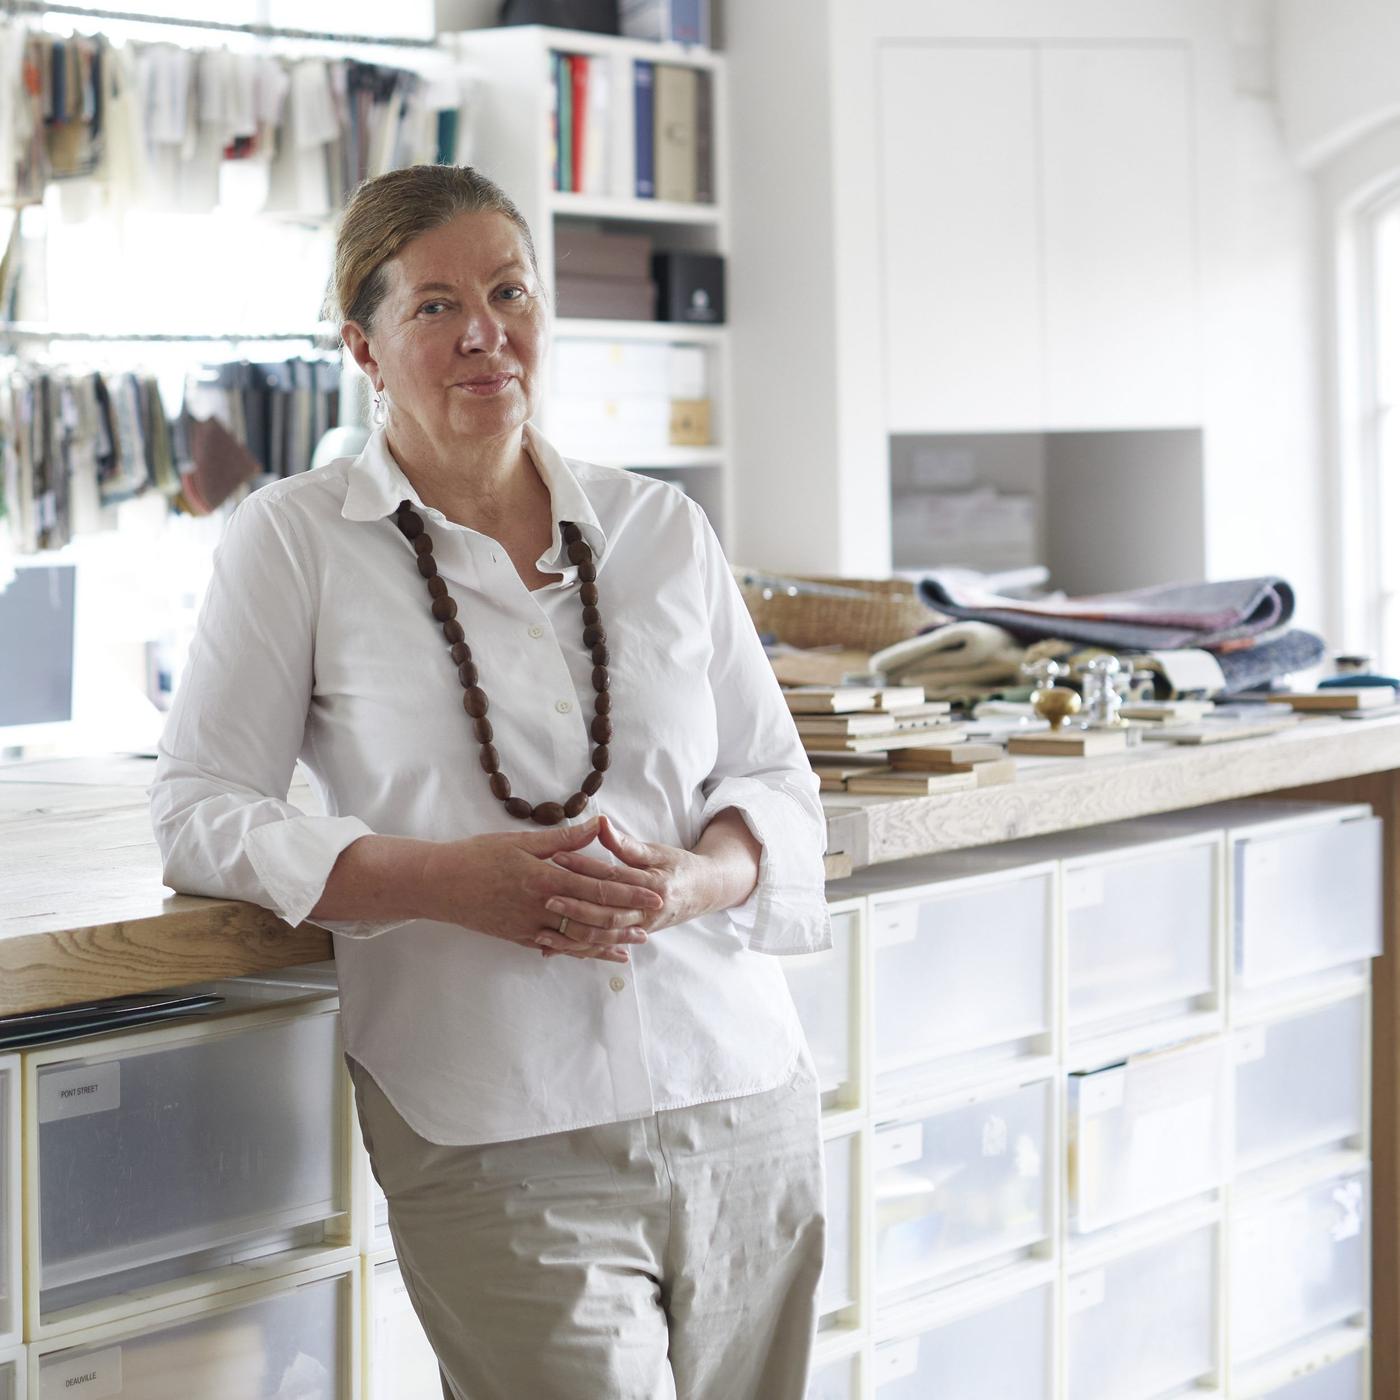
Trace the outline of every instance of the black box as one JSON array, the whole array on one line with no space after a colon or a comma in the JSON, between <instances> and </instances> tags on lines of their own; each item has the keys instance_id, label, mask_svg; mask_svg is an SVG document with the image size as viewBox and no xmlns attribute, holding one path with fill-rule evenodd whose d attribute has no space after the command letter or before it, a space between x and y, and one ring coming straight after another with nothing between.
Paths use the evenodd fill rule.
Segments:
<instances>
[{"instance_id":1,"label":"black box","mask_svg":"<svg viewBox=\"0 0 1400 1400\"><path fill-rule=\"evenodd\" d=\"M666 252L653 255L653 275L657 285L657 320L687 323L720 324L725 322L724 258L716 254L685 252Z\"/></svg>"},{"instance_id":2,"label":"black box","mask_svg":"<svg viewBox=\"0 0 1400 1400\"><path fill-rule=\"evenodd\" d=\"M620 29L618 0L502 0L498 22L501 26L538 25L617 35Z\"/></svg>"}]
</instances>

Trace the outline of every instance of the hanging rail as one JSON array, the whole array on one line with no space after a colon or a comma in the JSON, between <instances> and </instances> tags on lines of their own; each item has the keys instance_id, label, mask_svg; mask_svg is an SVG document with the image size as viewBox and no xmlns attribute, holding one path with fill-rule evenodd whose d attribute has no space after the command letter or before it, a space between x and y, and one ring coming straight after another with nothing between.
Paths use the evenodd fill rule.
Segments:
<instances>
[{"instance_id":1,"label":"hanging rail","mask_svg":"<svg viewBox=\"0 0 1400 1400\"><path fill-rule=\"evenodd\" d=\"M243 342L295 340L314 341L338 339L338 328L328 324L320 329L304 332L281 331L266 334L237 332L223 334L201 333L134 333L130 334L56 330L32 323L16 322L0 322L0 341L7 337L30 339L121 343L138 342L192 343L199 342L234 343Z\"/></svg>"},{"instance_id":2,"label":"hanging rail","mask_svg":"<svg viewBox=\"0 0 1400 1400\"><path fill-rule=\"evenodd\" d=\"M101 20L152 24L246 34L261 38L303 40L354 45L378 45L403 48L435 48L439 44L436 38L398 38L374 35L358 35L270 26L256 23L244 23L154 15L120 10L92 9L61 3L47 3L42 0L0 0L0 15L41 14L57 14Z\"/></svg>"}]
</instances>

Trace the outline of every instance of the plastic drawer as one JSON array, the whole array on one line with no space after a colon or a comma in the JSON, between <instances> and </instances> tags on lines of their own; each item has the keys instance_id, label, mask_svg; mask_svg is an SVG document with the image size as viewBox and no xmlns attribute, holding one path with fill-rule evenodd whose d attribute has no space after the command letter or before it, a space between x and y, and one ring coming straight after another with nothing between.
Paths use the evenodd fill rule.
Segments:
<instances>
[{"instance_id":1,"label":"plastic drawer","mask_svg":"<svg viewBox=\"0 0 1400 1400\"><path fill-rule=\"evenodd\" d=\"M857 1301L858 1286L855 1245L858 1171L857 1156L859 1139L853 1135L828 1141L825 1146L826 1204L826 1257L820 1292L819 1313L826 1320Z\"/></svg>"},{"instance_id":2,"label":"plastic drawer","mask_svg":"<svg viewBox=\"0 0 1400 1400\"><path fill-rule=\"evenodd\" d=\"M1364 1350L1357 1350L1336 1361L1321 1366L1308 1374L1263 1391L1249 1391L1249 1400L1367 1400L1366 1371L1366 1354Z\"/></svg>"},{"instance_id":3,"label":"plastic drawer","mask_svg":"<svg viewBox=\"0 0 1400 1400\"><path fill-rule=\"evenodd\" d=\"M1365 993L1323 1006L1240 1029L1232 1036L1235 1071L1235 1171L1244 1172L1324 1148L1343 1146L1360 1147L1364 1138L1368 1020Z\"/></svg>"},{"instance_id":4,"label":"plastic drawer","mask_svg":"<svg viewBox=\"0 0 1400 1400\"><path fill-rule=\"evenodd\" d=\"M1053 1085L1049 1080L973 1096L876 1130L873 1145L875 1213L875 1278L877 1294L886 1299L905 1296L955 1277L979 1272L1032 1249L1051 1235L1050 1175L1052 1164Z\"/></svg>"},{"instance_id":5,"label":"plastic drawer","mask_svg":"<svg viewBox=\"0 0 1400 1400\"><path fill-rule=\"evenodd\" d=\"M442 1400L442 1386L438 1364L412 1305L396 1262L392 1260L371 1266L370 1301L371 1319L370 1370L367 1400Z\"/></svg>"},{"instance_id":6,"label":"plastic drawer","mask_svg":"<svg viewBox=\"0 0 1400 1400\"><path fill-rule=\"evenodd\" d=\"M885 1342L875 1348L873 1367L875 1392L879 1400L1030 1400L1049 1400L1053 1393L1052 1288L1046 1284L914 1335Z\"/></svg>"},{"instance_id":7,"label":"plastic drawer","mask_svg":"<svg viewBox=\"0 0 1400 1400\"><path fill-rule=\"evenodd\" d=\"M859 1363L858 1356L848 1356L814 1367L804 1400L860 1400Z\"/></svg>"},{"instance_id":8,"label":"plastic drawer","mask_svg":"<svg viewBox=\"0 0 1400 1400\"><path fill-rule=\"evenodd\" d=\"M1218 1372L1218 1228L1212 1226L1121 1255L1110 1262L1071 1274L1066 1288L1068 1400L1151 1400Z\"/></svg>"},{"instance_id":9,"label":"plastic drawer","mask_svg":"<svg viewBox=\"0 0 1400 1400\"><path fill-rule=\"evenodd\" d=\"M1173 1049L1136 1057L1092 1073L1072 1073L1068 1078L1069 1205L1071 1229L1085 1234L1219 1188L1225 1175L1227 1042L1218 1036Z\"/></svg>"},{"instance_id":10,"label":"plastic drawer","mask_svg":"<svg viewBox=\"0 0 1400 1400\"><path fill-rule=\"evenodd\" d=\"M816 1065L824 1107L853 1106L857 1103L855 1036L859 912L850 909L831 911L833 948L819 953L787 957L780 960Z\"/></svg>"},{"instance_id":11,"label":"plastic drawer","mask_svg":"<svg viewBox=\"0 0 1400 1400\"><path fill-rule=\"evenodd\" d=\"M0 1353L0 1400L24 1400L26 1395L27 1365L23 1349Z\"/></svg>"},{"instance_id":12,"label":"plastic drawer","mask_svg":"<svg viewBox=\"0 0 1400 1400\"><path fill-rule=\"evenodd\" d=\"M21 1284L21 1213L19 1157L20 1149L20 1063L17 1056L0 1057L0 1349L19 1341L22 1321Z\"/></svg>"},{"instance_id":13,"label":"plastic drawer","mask_svg":"<svg viewBox=\"0 0 1400 1400\"><path fill-rule=\"evenodd\" d=\"M842 892L870 893L869 929L873 947L874 1069L878 1092L918 1096L950 1065L963 1060L1023 1058L1049 1053L1053 1013L1054 866L1045 864L1008 870L988 870L963 852L898 863L838 883Z\"/></svg>"},{"instance_id":14,"label":"plastic drawer","mask_svg":"<svg viewBox=\"0 0 1400 1400\"><path fill-rule=\"evenodd\" d=\"M44 1324L60 1310L154 1284L184 1280L239 1260L325 1241L325 1222L348 1211L344 1076L334 1002L317 1001L297 1010L274 1008L128 1037L111 1037L27 1055L29 1152L38 1198L28 1268Z\"/></svg>"},{"instance_id":15,"label":"plastic drawer","mask_svg":"<svg viewBox=\"0 0 1400 1400\"><path fill-rule=\"evenodd\" d=\"M354 1347L353 1308L358 1300L351 1275L341 1274L301 1283L289 1279L276 1290L259 1289L259 1297L212 1310L179 1309L180 1317L131 1318L123 1328L108 1327L68 1345L42 1349L38 1362L38 1400L53 1400L77 1394L121 1396L128 1400L313 1400L351 1400L357 1358ZM80 1376L87 1389L73 1389Z\"/></svg>"},{"instance_id":16,"label":"plastic drawer","mask_svg":"<svg viewBox=\"0 0 1400 1400\"><path fill-rule=\"evenodd\" d=\"M1369 1172L1364 1169L1287 1192L1248 1200L1237 1197L1231 1234L1230 1345L1232 1369L1303 1340L1327 1327L1366 1313L1369 1306Z\"/></svg>"}]
</instances>

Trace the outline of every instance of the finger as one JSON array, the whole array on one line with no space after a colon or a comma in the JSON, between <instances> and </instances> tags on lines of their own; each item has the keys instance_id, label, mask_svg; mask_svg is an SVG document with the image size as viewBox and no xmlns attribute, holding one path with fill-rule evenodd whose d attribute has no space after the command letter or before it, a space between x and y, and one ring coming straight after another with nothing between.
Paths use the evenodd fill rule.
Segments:
<instances>
[{"instance_id":1,"label":"finger","mask_svg":"<svg viewBox=\"0 0 1400 1400\"><path fill-rule=\"evenodd\" d=\"M648 868L652 862L648 844L629 836L617 829L611 819L600 813L598 820L597 839L609 850L627 865L639 868Z\"/></svg>"},{"instance_id":2,"label":"finger","mask_svg":"<svg viewBox=\"0 0 1400 1400\"><path fill-rule=\"evenodd\" d=\"M549 883L542 892L547 900L553 898L567 898L584 901L607 909L639 910L651 914L664 907L664 898L645 883L612 879L610 874L602 877L580 874L555 865L562 873L559 878ZM555 913L571 913L567 908L549 910ZM601 922L591 919L587 922Z\"/></svg>"},{"instance_id":3,"label":"finger","mask_svg":"<svg viewBox=\"0 0 1400 1400\"><path fill-rule=\"evenodd\" d=\"M561 852L552 857L553 863L572 872L602 881L629 884L653 890L652 881L656 878L650 870L638 869L613 862L606 862L574 852Z\"/></svg>"},{"instance_id":4,"label":"finger","mask_svg":"<svg viewBox=\"0 0 1400 1400\"><path fill-rule=\"evenodd\" d=\"M520 832L516 838L530 852L545 858L555 851L586 846L596 837L598 817L594 815L578 823L554 827L539 831Z\"/></svg>"},{"instance_id":5,"label":"finger","mask_svg":"<svg viewBox=\"0 0 1400 1400\"><path fill-rule=\"evenodd\" d=\"M629 960L625 949L611 945L595 945L563 936L551 931L545 931L535 937L534 942L546 956L567 956L583 960L601 960L624 963Z\"/></svg>"},{"instance_id":6,"label":"finger","mask_svg":"<svg viewBox=\"0 0 1400 1400\"><path fill-rule=\"evenodd\" d=\"M550 913L568 918L568 938L591 945L645 942L644 931L638 927L653 915L648 911L609 908L567 898L555 898L547 901L546 908Z\"/></svg>"}]
</instances>

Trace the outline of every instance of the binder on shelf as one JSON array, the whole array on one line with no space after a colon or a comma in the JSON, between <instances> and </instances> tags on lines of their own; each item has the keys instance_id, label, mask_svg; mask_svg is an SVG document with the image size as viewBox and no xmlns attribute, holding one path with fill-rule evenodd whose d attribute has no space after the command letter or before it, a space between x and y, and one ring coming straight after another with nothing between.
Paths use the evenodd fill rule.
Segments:
<instances>
[{"instance_id":1,"label":"binder on shelf","mask_svg":"<svg viewBox=\"0 0 1400 1400\"><path fill-rule=\"evenodd\" d=\"M635 192L638 198L656 198L655 174L654 105L655 69L652 63L640 60L634 63L635 149L636 163Z\"/></svg>"},{"instance_id":2,"label":"binder on shelf","mask_svg":"<svg viewBox=\"0 0 1400 1400\"><path fill-rule=\"evenodd\" d=\"M655 67L654 125L655 129L654 150L656 198L670 202L693 203L696 199L696 71L691 68L663 64Z\"/></svg>"}]
</instances>

